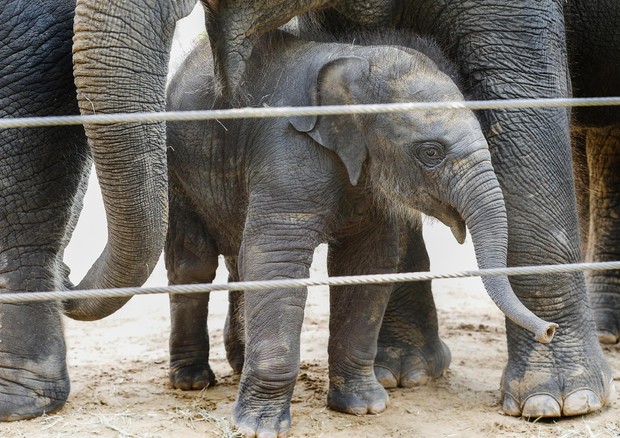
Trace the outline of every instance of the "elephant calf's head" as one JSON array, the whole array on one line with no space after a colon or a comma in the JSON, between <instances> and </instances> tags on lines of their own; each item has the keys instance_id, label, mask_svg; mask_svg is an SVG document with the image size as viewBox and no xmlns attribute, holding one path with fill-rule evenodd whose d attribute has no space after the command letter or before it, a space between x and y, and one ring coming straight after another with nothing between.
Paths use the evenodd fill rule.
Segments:
<instances>
[{"instance_id":1,"label":"elephant calf's head","mask_svg":"<svg viewBox=\"0 0 620 438\"><path fill-rule=\"evenodd\" d=\"M406 219L413 218L418 210L437 218L450 227L459 242L465 239L465 223L455 206L464 195L461 186L475 176L482 179L487 172L494 177L487 145L477 120L470 110L425 110L412 112L292 118L291 122L295 128L310 135L315 141L336 153L346 167L351 184L356 185L365 164L375 191L385 201L388 208ZM327 61L318 69L308 104L321 105L336 105L380 103L450 101L462 101L463 97L454 82L427 57L412 50L381 46L354 48L351 54Z\"/></svg>"}]
</instances>

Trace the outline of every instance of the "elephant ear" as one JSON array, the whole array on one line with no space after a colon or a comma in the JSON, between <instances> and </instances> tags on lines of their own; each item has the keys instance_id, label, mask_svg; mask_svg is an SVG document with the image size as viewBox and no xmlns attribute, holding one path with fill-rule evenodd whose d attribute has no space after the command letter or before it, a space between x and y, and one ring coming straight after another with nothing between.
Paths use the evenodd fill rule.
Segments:
<instances>
[{"instance_id":1,"label":"elephant ear","mask_svg":"<svg viewBox=\"0 0 620 438\"><path fill-rule=\"evenodd\" d=\"M337 154L346 168L352 185L356 185L360 176L363 164L367 157L368 152L366 144L366 139L357 116L353 115L331 115L327 116L309 116L293 117L289 119L292 126L300 132L306 133L316 142ZM367 59L357 57L342 57L325 62L312 77L313 83L308 92L304 105L342 105L362 103L369 87L369 77L370 65Z\"/></svg>"}]
</instances>

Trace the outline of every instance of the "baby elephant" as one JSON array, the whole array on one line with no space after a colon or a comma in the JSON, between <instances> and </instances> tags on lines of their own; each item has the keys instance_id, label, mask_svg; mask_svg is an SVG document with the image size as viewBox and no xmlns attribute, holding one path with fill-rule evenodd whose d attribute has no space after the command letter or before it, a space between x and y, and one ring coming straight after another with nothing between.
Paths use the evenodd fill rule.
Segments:
<instances>
[{"instance_id":1,"label":"baby elephant","mask_svg":"<svg viewBox=\"0 0 620 438\"><path fill-rule=\"evenodd\" d=\"M307 278L314 250L322 241L329 244L328 268L331 276L392 273L398 268L401 232L423 212L446 223L460 242L465 238L465 225L470 228L480 268L504 267L506 262L507 224L503 198L478 121L470 110L459 110L360 115L314 116L169 123L168 128L170 191L170 223L166 249L166 263L171 284L210 283L215 275L218 253L225 256L234 281ZM263 107L464 100L455 83L428 57L408 47L308 42L279 31L265 36L254 50L243 88L246 94L232 101L214 90L213 65L207 57L208 47L200 46L188 57L169 87L169 110L199 110L243 105ZM299 366L300 335L307 290L289 288L245 293L242 316L234 299L225 334L229 361L242 375L232 420L245 435L276 436L286 434L290 427L290 403ZM335 410L357 414L374 413L384 410L389 398L373 373L377 339L392 285L350 285L331 290L328 406ZM171 295L171 379L176 388L197 389L215 382L208 364L207 295ZM505 276L484 279L488 292L508 317L534 332L539 340L549 343L557 325L539 320L516 299Z\"/></svg>"}]
</instances>

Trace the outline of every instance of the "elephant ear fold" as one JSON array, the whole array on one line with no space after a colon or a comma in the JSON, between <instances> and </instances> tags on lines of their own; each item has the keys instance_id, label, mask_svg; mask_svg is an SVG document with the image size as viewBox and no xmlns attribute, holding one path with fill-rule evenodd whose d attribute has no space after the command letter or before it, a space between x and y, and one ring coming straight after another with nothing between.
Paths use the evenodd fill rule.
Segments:
<instances>
[{"instance_id":1,"label":"elephant ear fold","mask_svg":"<svg viewBox=\"0 0 620 438\"><path fill-rule=\"evenodd\" d=\"M308 116L294 117L290 119L291 125L300 132L306 133L315 141L324 147L336 153L346 167L351 184L356 185L360 176L363 164L367 157L368 153L364 131L360 116L352 115L330 115L326 116ZM316 74L314 86L309 92L308 103L312 105L342 105L366 103L370 86L369 79L370 65L367 59L357 57L342 57L325 62L320 68Z\"/></svg>"}]
</instances>

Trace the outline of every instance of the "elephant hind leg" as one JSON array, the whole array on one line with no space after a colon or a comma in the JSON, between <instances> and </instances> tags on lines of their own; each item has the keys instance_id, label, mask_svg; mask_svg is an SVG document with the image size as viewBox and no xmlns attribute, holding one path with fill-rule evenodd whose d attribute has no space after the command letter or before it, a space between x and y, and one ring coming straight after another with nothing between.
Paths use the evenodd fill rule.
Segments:
<instances>
[{"instance_id":1,"label":"elephant hind leg","mask_svg":"<svg viewBox=\"0 0 620 438\"><path fill-rule=\"evenodd\" d=\"M425 384L430 380L441 376L449 366L451 359L449 348L439 337L437 313L432 295L431 281L399 283L394 286L384 317L379 336L377 356L375 360L375 374L380 383L386 388L419 386ZM419 228L408 228L401 233L399 272L409 272L428 271L431 266L422 235L421 223Z\"/></svg>"},{"instance_id":2,"label":"elephant hind leg","mask_svg":"<svg viewBox=\"0 0 620 438\"><path fill-rule=\"evenodd\" d=\"M227 359L230 365L236 373L240 374L242 372L245 354L244 303L244 291L229 291L229 307L225 324L224 333L224 340ZM229 272L229 282L235 282L239 281L237 263L236 259L230 257L226 259L226 265Z\"/></svg>"},{"instance_id":3,"label":"elephant hind leg","mask_svg":"<svg viewBox=\"0 0 620 438\"><path fill-rule=\"evenodd\" d=\"M586 255L587 261L598 262L620 260L620 189L620 175L617 170L620 166L620 124L601 128L592 128L587 131L586 148L590 183L589 190L590 218ZM620 340L620 271L586 272L586 281L597 327L597 332L600 342L613 344Z\"/></svg>"},{"instance_id":4,"label":"elephant hind leg","mask_svg":"<svg viewBox=\"0 0 620 438\"><path fill-rule=\"evenodd\" d=\"M171 330L169 345L170 351L170 379L173 387L184 390L196 390L215 385L216 381L215 376L209 364L209 338L207 322L209 298L209 293L194 293L190 294L170 294ZM209 283L214 280L218 262L215 243L197 216L191 211L175 203L171 195L170 224L166 245L165 260L170 285Z\"/></svg>"},{"instance_id":5,"label":"elephant hind leg","mask_svg":"<svg viewBox=\"0 0 620 438\"><path fill-rule=\"evenodd\" d=\"M328 348L329 356L329 390L327 400L329 408L342 412L357 415L378 413L386 409L389 402L388 394L376 377L373 368L377 350L377 340L382 320L391 293L391 285L365 285L330 286L330 335ZM329 276L382 274L396 271L398 259L397 236L393 226L386 220L381 220L374 224L374 229L362 231L358 234L341 238L329 245L328 268Z\"/></svg>"}]
</instances>

